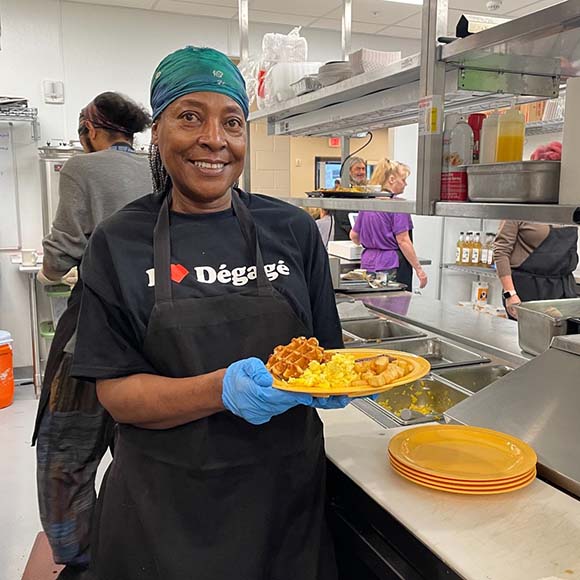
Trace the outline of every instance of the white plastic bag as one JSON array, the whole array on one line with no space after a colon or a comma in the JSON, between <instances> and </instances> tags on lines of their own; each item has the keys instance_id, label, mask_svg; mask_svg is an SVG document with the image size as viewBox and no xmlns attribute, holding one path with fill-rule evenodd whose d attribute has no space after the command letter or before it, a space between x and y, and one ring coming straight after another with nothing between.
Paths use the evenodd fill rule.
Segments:
<instances>
[{"instance_id":1,"label":"white plastic bag","mask_svg":"<svg viewBox=\"0 0 580 580\"><path fill-rule=\"evenodd\" d=\"M263 38L262 45L262 55L261 59L265 63L288 62L306 62L308 54L308 47L306 39L300 36L301 27L295 27L287 35L276 33L266 33Z\"/></svg>"}]
</instances>

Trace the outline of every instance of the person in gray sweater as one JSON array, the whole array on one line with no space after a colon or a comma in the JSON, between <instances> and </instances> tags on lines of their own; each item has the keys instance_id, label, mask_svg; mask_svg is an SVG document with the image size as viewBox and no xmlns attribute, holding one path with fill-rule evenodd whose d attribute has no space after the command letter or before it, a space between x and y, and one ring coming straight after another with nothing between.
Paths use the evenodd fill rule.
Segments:
<instances>
[{"instance_id":1,"label":"person in gray sweater","mask_svg":"<svg viewBox=\"0 0 580 580\"><path fill-rule=\"evenodd\" d=\"M152 191L151 176L147 158L136 154L133 148L133 134L144 131L151 123L150 114L127 97L108 91L99 95L80 112L78 133L85 153L73 157L66 162L60 174L58 207L50 233L43 241L44 254L42 270L37 277L41 283L74 285L66 310L59 320L48 358L33 438L37 451L37 488L41 521L52 549L54 561L65 566L58 578L62 580L88 579L90 527L96 498L95 479L98 464L113 441L114 421L98 402L95 386L92 382L72 378L69 374L82 292L82 280L77 279L77 270L92 232L101 221L136 199Z\"/></svg>"}]
</instances>

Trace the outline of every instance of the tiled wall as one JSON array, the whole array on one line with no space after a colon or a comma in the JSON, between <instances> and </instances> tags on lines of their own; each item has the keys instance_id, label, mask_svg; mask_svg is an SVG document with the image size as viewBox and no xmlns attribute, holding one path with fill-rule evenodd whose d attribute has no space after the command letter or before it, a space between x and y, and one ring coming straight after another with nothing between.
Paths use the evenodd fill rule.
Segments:
<instances>
[{"instance_id":1,"label":"tiled wall","mask_svg":"<svg viewBox=\"0 0 580 580\"><path fill-rule=\"evenodd\" d=\"M278 197L288 197L290 193L290 137L268 137L266 121L262 122L254 122L250 124L251 186L253 192L266 194Z\"/></svg>"}]
</instances>

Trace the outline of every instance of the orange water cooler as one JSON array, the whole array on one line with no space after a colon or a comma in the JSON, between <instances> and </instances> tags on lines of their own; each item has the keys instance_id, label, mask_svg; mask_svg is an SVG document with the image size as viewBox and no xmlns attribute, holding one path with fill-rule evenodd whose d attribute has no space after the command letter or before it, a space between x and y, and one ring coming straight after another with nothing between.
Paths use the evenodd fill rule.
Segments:
<instances>
[{"instance_id":1,"label":"orange water cooler","mask_svg":"<svg viewBox=\"0 0 580 580\"><path fill-rule=\"evenodd\" d=\"M8 406L13 403L14 395L13 353L12 348L12 339L10 333L0 330L0 409Z\"/></svg>"}]
</instances>

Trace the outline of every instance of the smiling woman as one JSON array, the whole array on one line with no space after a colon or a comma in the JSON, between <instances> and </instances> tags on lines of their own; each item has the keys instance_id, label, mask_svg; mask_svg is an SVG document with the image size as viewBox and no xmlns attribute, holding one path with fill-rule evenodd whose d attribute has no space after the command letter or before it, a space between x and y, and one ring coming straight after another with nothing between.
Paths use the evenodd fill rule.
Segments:
<instances>
[{"instance_id":1,"label":"smiling woman","mask_svg":"<svg viewBox=\"0 0 580 580\"><path fill-rule=\"evenodd\" d=\"M326 349L343 346L326 253L315 223L305 212L274 198L243 192L234 186L242 172L246 149L247 96L242 76L226 56L214 50L188 47L166 57L155 71L150 92L154 122L150 159L155 191L116 214L96 231L83 261L82 275L85 284L72 373L96 381L99 400L119 424L114 460L103 486L96 524L92 571L98 580L181 580L194 577L215 580L237 579L336 580L336 566L324 518L325 457L321 424L314 408L339 408L350 401L342 396L323 399L276 390L264 363L275 347L299 336L316 337Z\"/></svg>"}]
</instances>

